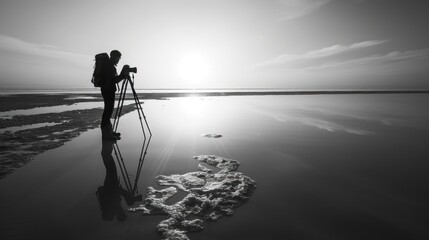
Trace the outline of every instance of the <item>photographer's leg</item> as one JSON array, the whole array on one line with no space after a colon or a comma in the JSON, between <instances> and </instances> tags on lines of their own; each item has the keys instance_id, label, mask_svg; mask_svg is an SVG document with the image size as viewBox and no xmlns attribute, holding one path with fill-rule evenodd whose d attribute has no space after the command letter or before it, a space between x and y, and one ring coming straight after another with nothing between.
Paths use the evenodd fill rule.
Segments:
<instances>
[{"instance_id":1,"label":"photographer's leg","mask_svg":"<svg viewBox=\"0 0 429 240\"><path fill-rule=\"evenodd\" d=\"M101 126L103 137L106 139L115 137L112 134L112 125L110 119L112 117L114 106L115 96L115 92L113 91L102 91L102 94L104 102L104 109L102 117Z\"/></svg>"}]
</instances>

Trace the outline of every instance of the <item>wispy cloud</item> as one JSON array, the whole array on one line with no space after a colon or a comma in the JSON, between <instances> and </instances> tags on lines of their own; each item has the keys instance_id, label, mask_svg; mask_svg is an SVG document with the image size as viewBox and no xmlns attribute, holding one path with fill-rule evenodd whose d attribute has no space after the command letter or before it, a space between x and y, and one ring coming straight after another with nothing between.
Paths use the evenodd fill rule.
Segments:
<instances>
[{"instance_id":1,"label":"wispy cloud","mask_svg":"<svg viewBox=\"0 0 429 240\"><path fill-rule=\"evenodd\" d=\"M284 54L279 56L275 58L259 64L260 67L266 66L267 67L274 67L278 66L283 67L296 68L311 67L315 65L323 65L327 62L335 61L335 57L349 53L357 52L363 49L382 44L386 42L385 40L369 40L371 41L366 41L355 43L348 45L336 45L316 50L311 51L301 54Z\"/></svg>"},{"instance_id":2,"label":"wispy cloud","mask_svg":"<svg viewBox=\"0 0 429 240\"><path fill-rule=\"evenodd\" d=\"M416 83L426 88L428 75L427 66L429 63L429 48L400 51L389 50L392 44L385 44L388 40L373 40L369 41L358 42L348 45L336 45L306 52L299 54L283 54L255 65L253 69L255 73L266 78L276 79L281 84L288 84L293 87L299 88L304 87L323 87L332 88L332 86L343 88L380 88L382 85L384 89L403 88L412 89L416 88Z\"/></svg>"},{"instance_id":3,"label":"wispy cloud","mask_svg":"<svg viewBox=\"0 0 429 240\"><path fill-rule=\"evenodd\" d=\"M277 0L275 4L279 7L278 9L278 13L277 13L280 21L284 21L292 19L301 17L309 14L313 12L331 1L332 0Z\"/></svg>"},{"instance_id":4,"label":"wispy cloud","mask_svg":"<svg viewBox=\"0 0 429 240\"><path fill-rule=\"evenodd\" d=\"M347 72L353 71L370 74L394 74L398 72L405 72L416 71L411 69L419 68L419 71L427 71L422 68L424 61L429 61L429 48L411 50L407 51L392 51L385 53L376 53L382 51L379 46L388 41L385 40L373 40L355 43L348 45L336 45L316 50L311 51L301 54L284 54L256 65L256 69L260 70L267 69L277 69L282 71L299 72L309 74L314 71Z\"/></svg>"},{"instance_id":5,"label":"wispy cloud","mask_svg":"<svg viewBox=\"0 0 429 240\"><path fill-rule=\"evenodd\" d=\"M393 51L386 54L377 54L360 58L345 60L346 61L328 62L322 65L309 67L308 69L325 69L344 68L364 65L385 64L406 61L424 59L429 59L429 48L424 48L426 49L422 49L407 51Z\"/></svg>"},{"instance_id":6,"label":"wispy cloud","mask_svg":"<svg viewBox=\"0 0 429 240\"><path fill-rule=\"evenodd\" d=\"M308 52L308 53L304 54L305 59L306 58L318 58L331 56L342 53L365 48L382 44L386 42L386 40L373 40L369 41L365 41L351 44L347 46L343 45L336 45L318 50Z\"/></svg>"},{"instance_id":7,"label":"wispy cloud","mask_svg":"<svg viewBox=\"0 0 429 240\"><path fill-rule=\"evenodd\" d=\"M65 60L77 63L87 64L88 60L91 60L91 57L87 55L79 54L62 50L55 46L43 44L39 44L27 42L10 36L0 35L0 50L18 53L49 58Z\"/></svg>"}]
</instances>

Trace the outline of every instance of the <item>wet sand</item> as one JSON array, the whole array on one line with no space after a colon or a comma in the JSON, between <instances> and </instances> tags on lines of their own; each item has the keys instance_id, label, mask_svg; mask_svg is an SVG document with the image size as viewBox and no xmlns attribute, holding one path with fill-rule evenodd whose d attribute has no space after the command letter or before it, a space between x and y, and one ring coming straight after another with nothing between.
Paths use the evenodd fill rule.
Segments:
<instances>
[{"instance_id":1,"label":"wet sand","mask_svg":"<svg viewBox=\"0 0 429 240\"><path fill-rule=\"evenodd\" d=\"M91 108L93 109L76 110L54 113L50 113L30 115L17 115L4 119L0 119L0 130L3 130L0 136L0 178L4 177L25 164L29 162L38 154L50 149L56 148L60 146L90 129L98 128L101 122L100 118L103 110L100 108ZM123 115L135 109L134 105L128 105L123 107ZM28 129L20 129L16 131L11 131L14 127L27 126ZM42 125L36 128L32 128L36 124ZM18 107L11 104L11 108Z\"/></svg>"},{"instance_id":2,"label":"wet sand","mask_svg":"<svg viewBox=\"0 0 429 240\"><path fill-rule=\"evenodd\" d=\"M426 107L428 95L404 95L273 96L178 98L167 101L147 100L143 106L153 134L139 175L138 171L143 138L135 110L124 116L120 127L123 137L118 143L132 183L138 174L138 193L145 199L147 186L162 189L155 180L158 175L168 176L199 171L199 163L192 157L202 155L214 155L240 161L239 171L256 181L257 187L248 201L235 209L233 216L224 216L215 222L204 222L202 231L188 234L190 239L385 239L426 239L429 235L427 226L429 222L427 161L424 157L429 155L429 128ZM95 192L105 184L107 170L103 160L101 134L98 129L90 129L61 146L37 155L34 160L0 181L0 231L5 239L25 239L30 236L37 239L161 239L155 228L168 216L144 216L139 213L126 212L126 219L105 221ZM123 210L141 205L139 200L128 206L123 197L120 203ZM126 185L113 153L122 187ZM180 192L170 203L182 200L187 194ZM203 137L216 135L223 136L218 138Z\"/></svg>"}]
</instances>

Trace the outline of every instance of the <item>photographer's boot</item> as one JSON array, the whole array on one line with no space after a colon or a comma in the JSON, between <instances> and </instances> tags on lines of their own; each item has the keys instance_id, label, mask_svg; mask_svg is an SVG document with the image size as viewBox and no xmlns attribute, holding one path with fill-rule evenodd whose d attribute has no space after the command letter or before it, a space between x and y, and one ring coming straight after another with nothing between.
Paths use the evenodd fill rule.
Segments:
<instances>
[{"instance_id":1,"label":"photographer's boot","mask_svg":"<svg viewBox=\"0 0 429 240\"><path fill-rule=\"evenodd\" d=\"M117 136L109 135L102 135L102 140L107 141L116 141L120 139L120 138L115 137Z\"/></svg>"},{"instance_id":2,"label":"photographer's boot","mask_svg":"<svg viewBox=\"0 0 429 240\"><path fill-rule=\"evenodd\" d=\"M104 128L100 129L102 130L102 140L107 141L115 141L120 139L120 138L115 136L112 132L110 128Z\"/></svg>"}]
</instances>

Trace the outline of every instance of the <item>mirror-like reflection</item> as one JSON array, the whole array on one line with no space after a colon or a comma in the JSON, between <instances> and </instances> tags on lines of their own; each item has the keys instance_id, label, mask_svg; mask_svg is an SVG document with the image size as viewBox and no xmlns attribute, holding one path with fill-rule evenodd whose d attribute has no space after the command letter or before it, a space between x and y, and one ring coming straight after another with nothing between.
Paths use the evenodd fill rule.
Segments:
<instances>
[{"instance_id":1,"label":"mirror-like reflection","mask_svg":"<svg viewBox=\"0 0 429 240\"><path fill-rule=\"evenodd\" d=\"M113 148L115 156L116 159L120 169L127 191L133 194L134 195L138 194L138 182L144 161L147 154L147 150L151 139L151 134L148 139L144 138L140 154L137 168L137 172L135 176L134 183L132 183L131 179L129 174L118 144L114 142ZM141 199L141 195L139 195L140 197L140 201Z\"/></svg>"},{"instance_id":2,"label":"mirror-like reflection","mask_svg":"<svg viewBox=\"0 0 429 240\"><path fill-rule=\"evenodd\" d=\"M138 193L138 182L144 161L147 154L147 150L151 139L150 135L149 138L143 140L137 168L137 172L135 175L134 182L132 182L129 172L126 166L125 161L121 153L118 143L115 141L102 141L102 149L101 154L106 172L104 183L97 189L96 194L102 214L102 220L111 221L116 218L119 221L124 221L127 219L127 215L122 205L122 198L130 207L137 201L142 201L142 195ZM120 177L118 174L118 166L119 168L124 186L121 185Z\"/></svg>"},{"instance_id":3,"label":"mirror-like reflection","mask_svg":"<svg viewBox=\"0 0 429 240\"><path fill-rule=\"evenodd\" d=\"M128 188L115 154L115 144L104 148L116 171L110 171L116 191L133 197L141 193L144 199L148 197L146 186L165 193L179 184L199 194L205 185L212 194L229 194L235 191L219 191L220 186L237 187L236 181L217 184L219 169L191 157L212 155L240 161L239 170L257 182L257 190L253 192L250 200L235 210L233 216L223 217L215 223L205 221L200 225L206 229L198 233L188 233L192 240L211 239L275 239L279 236L286 239L428 239L427 223L429 219L427 189L429 162L423 157L429 155L429 113L427 109L428 95L350 95L212 97L195 99L181 98L147 101L143 106L148 114L152 130L157 134L152 139L143 164L139 160L143 140L137 111L131 112L121 119L120 131L125 138L117 143L126 166L125 177L130 176ZM83 133L68 143L39 155L34 161L0 181L0 231L2 239L74 239L161 239L155 226L170 217L156 213L142 217L143 212L131 213L127 211L149 202L135 202L133 206L127 206L125 197L119 194L119 210L123 209L128 216L124 222L118 222L114 210L110 215L111 221L103 221L99 202L95 194L99 186L104 186L106 168L100 156L101 146L101 132L97 128ZM184 201L189 192L177 189L177 193L163 203L165 208ZM139 167L141 171L134 196L123 191L132 192ZM196 215L190 214L185 220L197 227ZM222 135L221 139L202 137L203 133ZM176 180L168 186L159 185L158 181L167 181ZM359 134L351 130L367 131L375 134ZM208 171L204 178L192 174ZM162 197L161 193L153 192L156 200ZM202 196L204 202L215 200Z\"/></svg>"}]
</instances>

